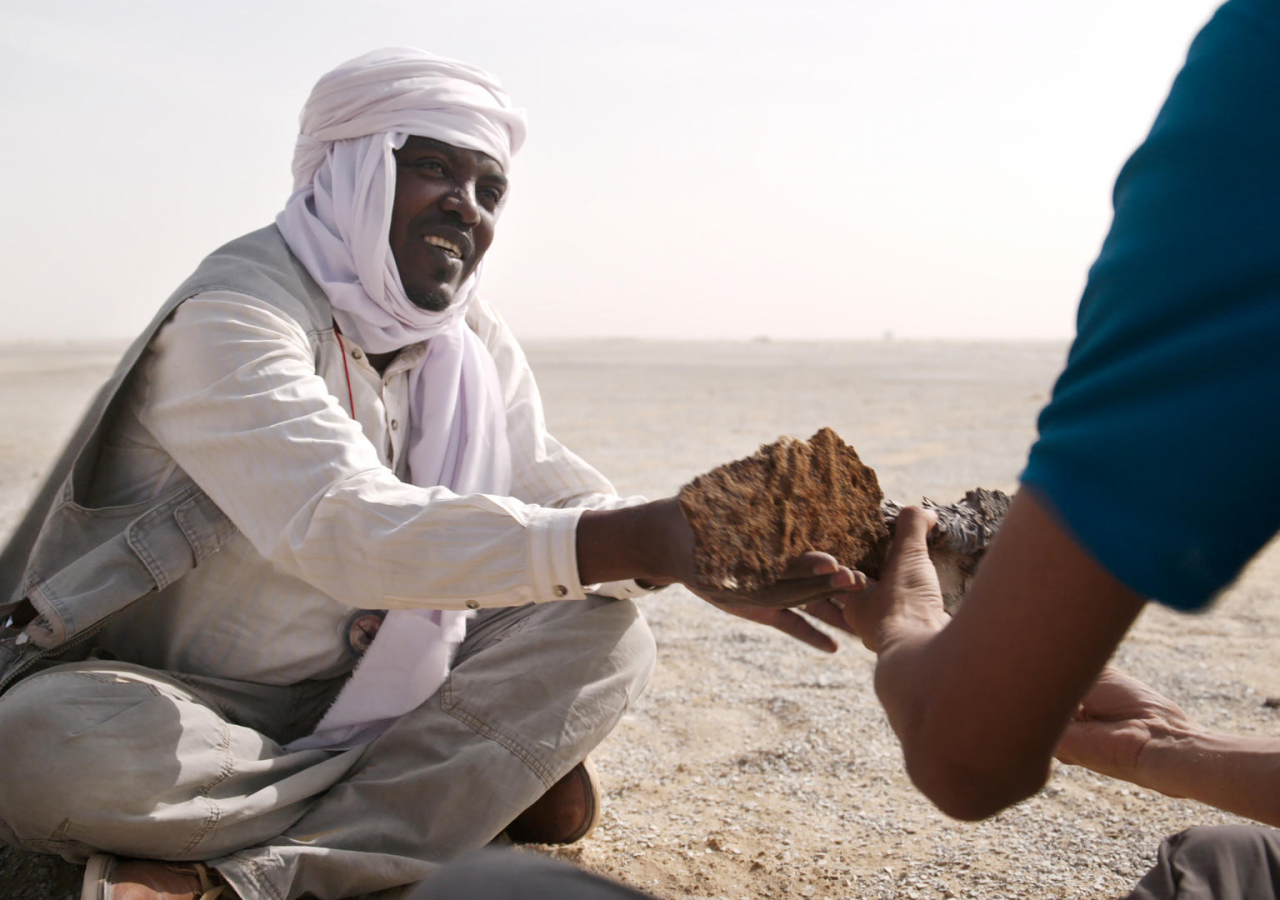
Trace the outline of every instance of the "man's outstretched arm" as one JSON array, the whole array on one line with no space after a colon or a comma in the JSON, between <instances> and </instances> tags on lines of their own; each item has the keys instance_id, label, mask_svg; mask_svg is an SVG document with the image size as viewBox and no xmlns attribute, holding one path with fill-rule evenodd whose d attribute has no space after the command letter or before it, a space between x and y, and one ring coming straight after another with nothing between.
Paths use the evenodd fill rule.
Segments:
<instances>
[{"instance_id":1,"label":"man's outstretched arm","mask_svg":"<svg viewBox=\"0 0 1280 900\"><path fill-rule=\"evenodd\" d=\"M583 584L634 578L655 586L680 582L722 610L757 623L771 626L794 638L825 652L835 652L837 644L830 636L812 626L803 616L785 607L802 606L812 616L838 629L850 630L833 598L843 600L866 585L866 577L849 569L827 553L807 553L793 561L789 571L775 584L750 592L711 591L695 586L693 533L677 499L673 497L623 509L584 511L577 525L576 544L579 579Z\"/></svg>"},{"instance_id":2,"label":"man's outstretched arm","mask_svg":"<svg viewBox=\"0 0 1280 900\"><path fill-rule=\"evenodd\" d=\"M1237 735L1211 729L1190 718L1181 708L1146 684L1114 668L1107 667L1089 692L1058 746L1057 755L1062 762L1081 766L1172 796L1197 800L1274 826L1280 826L1280 739Z\"/></svg>"},{"instance_id":3,"label":"man's outstretched arm","mask_svg":"<svg viewBox=\"0 0 1280 900\"><path fill-rule=\"evenodd\" d=\"M596 469L563 446L547 430L539 390L522 348L497 311L477 297L467 318L493 356L506 397L509 435L517 435L526 452L514 456L512 495L529 503L561 509L580 508L585 510L574 537L580 583L609 596L634 596L638 590L692 580L693 556L692 532L674 497L646 504L643 497L618 498L611 483ZM847 571L841 574L839 564L827 554L813 554L800 558L779 587L754 598L700 594L726 612L772 627L823 652L835 652L838 644L801 614L768 604L786 603L794 596L811 598L804 611L835 629L847 630L838 606L826 598L842 593L844 583L861 586L866 579Z\"/></svg>"},{"instance_id":4,"label":"man's outstretched arm","mask_svg":"<svg viewBox=\"0 0 1280 900\"><path fill-rule=\"evenodd\" d=\"M915 784L945 812L960 819L983 819L1035 793L1045 783L1056 745L1083 698L1145 602L1100 567L1057 522L1032 492L1018 494L957 615L948 621L924 542L934 516L911 508L900 517L884 577L876 588L850 596L845 613L849 625L878 656L875 678L876 691L903 746L907 769Z\"/></svg>"}]
</instances>

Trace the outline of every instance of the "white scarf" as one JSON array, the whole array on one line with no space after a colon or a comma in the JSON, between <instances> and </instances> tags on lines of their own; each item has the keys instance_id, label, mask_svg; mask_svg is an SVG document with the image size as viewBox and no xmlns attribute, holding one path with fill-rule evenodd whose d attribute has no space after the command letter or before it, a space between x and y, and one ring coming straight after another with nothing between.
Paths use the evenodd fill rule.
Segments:
<instances>
[{"instance_id":1,"label":"white scarf","mask_svg":"<svg viewBox=\"0 0 1280 900\"><path fill-rule=\"evenodd\" d=\"M387 48L351 60L319 79L303 110L293 165L294 191L276 222L287 243L328 297L341 332L370 353L384 353L426 341L426 356L409 375L410 415L407 452L409 480L418 486L444 486L457 493L510 494L511 466L501 389L492 357L464 319L480 276L480 266L459 288L449 308L439 312L423 310L408 300L387 240L395 190L394 152L413 134L488 154L505 170L524 137L524 119L493 77L477 68L408 48ZM444 683L454 652L464 637L467 612L392 609L351 677L312 734L290 745L290 749L350 747L370 740L429 697Z\"/></svg>"}]
</instances>

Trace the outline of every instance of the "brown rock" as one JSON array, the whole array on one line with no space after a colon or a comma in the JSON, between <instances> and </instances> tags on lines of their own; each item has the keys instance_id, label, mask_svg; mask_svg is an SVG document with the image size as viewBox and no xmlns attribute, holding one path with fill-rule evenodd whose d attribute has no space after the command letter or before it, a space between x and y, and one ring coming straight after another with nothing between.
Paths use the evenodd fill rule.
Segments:
<instances>
[{"instance_id":1,"label":"brown rock","mask_svg":"<svg viewBox=\"0 0 1280 900\"><path fill-rule=\"evenodd\" d=\"M787 436L763 447L752 456L719 467L694 479L680 490L679 501L694 533L696 563L699 586L747 592L777 581L792 560L806 551L825 551L842 561L860 560L887 538L889 531L881 511L882 494L875 473L861 462L856 452L829 428L823 428L806 442Z\"/></svg>"}]
</instances>

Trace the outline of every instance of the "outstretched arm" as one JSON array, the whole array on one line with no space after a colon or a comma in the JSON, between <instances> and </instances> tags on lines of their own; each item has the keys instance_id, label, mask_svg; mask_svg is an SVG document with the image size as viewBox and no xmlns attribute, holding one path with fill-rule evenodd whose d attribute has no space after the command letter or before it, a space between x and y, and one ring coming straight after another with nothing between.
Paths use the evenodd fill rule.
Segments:
<instances>
[{"instance_id":1,"label":"outstretched arm","mask_svg":"<svg viewBox=\"0 0 1280 900\"><path fill-rule=\"evenodd\" d=\"M832 598L843 599L866 585L865 577L842 566L834 557L824 553L807 553L794 561L789 571L777 583L756 591L736 593L694 587L694 535L676 497L628 508L586 511L578 521L576 541L579 578L584 584L633 578L655 585L680 582L722 610L773 628L825 652L835 652L835 641L786 606L801 606L814 617L842 630L849 630Z\"/></svg>"},{"instance_id":2,"label":"outstretched arm","mask_svg":"<svg viewBox=\"0 0 1280 900\"><path fill-rule=\"evenodd\" d=\"M1272 825L1280 825L1280 739L1235 735L1210 729L1190 718L1181 708L1146 684L1110 666L1103 671L1058 745L1056 756L1064 763L1078 765L1172 796L1197 800Z\"/></svg>"},{"instance_id":3,"label":"outstretched arm","mask_svg":"<svg viewBox=\"0 0 1280 900\"><path fill-rule=\"evenodd\" d=\"M580 583L608 596L634 596L645 588L692 580L694 538L675 498L646 503L642 497L618 497L609 481L590 465L561 444L547 430L540 394L522 348L497 311L477 296L468 314L468 321L494 357L506 400L509 433L520 434L527 451L514 458L512 495L529 503L555 508L579 508L587 510L578 521L575 542ZM795 598L807 599L803 611L835 628L847 631L839 606L827 599L842 592L844 585L862 586L866 579L844 569L828 554L810 554L800 558L777 588L749 598L724 593L714 597L694 590L723 611L769 626L827 653L837 650L835 641L800 614L777 604L795 605Z\"/></svg>"},{"instance_id":4,"label":"outstretched arm","mask_svg":"<svg viewBox=\"0 0 1280 900\"><path fill-rule=\"evenodd\" d=\"M875 678L876 691L903 746L908 773L919 788L945 812L963 820L984 818L1033 794L1045 783L1056 744L1085 694L1145 602L1101 568L1056 521L1032 492L1018 494L957 615L948 621L924 541L934 516L911 508L899 518L886 571L876 588L852 595L845 608L846 620L878 656Z\"/></svg>"}]
</instances>

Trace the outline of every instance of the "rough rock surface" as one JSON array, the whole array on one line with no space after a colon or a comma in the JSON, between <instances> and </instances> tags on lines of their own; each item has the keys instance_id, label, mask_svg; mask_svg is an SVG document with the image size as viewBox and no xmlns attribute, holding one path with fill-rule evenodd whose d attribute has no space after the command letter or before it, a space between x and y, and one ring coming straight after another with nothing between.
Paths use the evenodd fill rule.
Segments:
<instances>
[{"instance_id":1,"label":"rough rock surface","mask_svg":"<svg viewBox=\"0 0 1280 900\"><path fill-rule=\"evenodd\" d=\"M943 506L924 497L922 506L937 513L939 520L928 536L930 556L938 572L946 610L953 613L967 591L978 564L996 533L1010 505L1010 497L1001 491L978 488L968 492L959 503ZM860 560L856 567L874 578L879 576L889 541L883 541L869 557ZM885 520L892 531L902 506L887 500L884 505Z\"/></svg>"},{"instance_id":2,"label":"rough rock surface","mask_svg":"<svg viewBox=\"0 0 1280 900\"><path fill-rule=\"evenodd\" d=\"M701 587L749 591L778 581L790 561L807 551L826 551L842 561L861 559L889 535L880 509L882 494L875 474L831 428L822 428L806 442L788 436L763 446L752 456L723 465L698 477L681 489L678 499L694 532L697 573Z\"/></svg>"}]
</instances>

